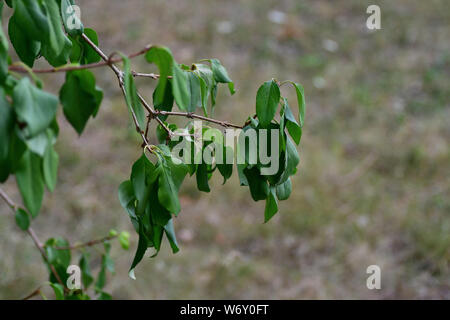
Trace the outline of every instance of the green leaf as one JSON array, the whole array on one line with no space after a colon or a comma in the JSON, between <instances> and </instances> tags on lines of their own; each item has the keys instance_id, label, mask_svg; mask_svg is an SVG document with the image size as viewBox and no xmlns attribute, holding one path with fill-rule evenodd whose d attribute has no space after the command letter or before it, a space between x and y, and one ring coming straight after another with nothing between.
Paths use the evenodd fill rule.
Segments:
<instances>
[{"instance_id":1,"label":"green leaf","mask_svg":"<svg viewBox=\"0 0 450 320\"><path fill-rule=\"evenodd\" d=\"M98 299L99 300L112 300L112 296L109 294L103 291L101 291L99 296Z\"/></svg>"},{"instance_id":2,"label":"green leaf","mask_svg":"<svg viewBox=\"0 0 450 320\"><path fill-rule=\"evenodd\" d=\"M50 38L50 28L51 24L47 15L45 7L41 5L43 1L29 0L23 0L19 1L15 0L13 3L14 11L14 16L19 26L33 39L41 41L47 38Z\"/></svg>"},{"instance_id":3,"label":"green leaf","mask_svg":"<svg viewBox=\"0 0 450 320\"><path fill-rule=\"evenodd\" d=\"M266 201L265 212L265 223L269 221L278 211L278 203L276 197L276 193L275 188L271 187L270 190L269 194Z\"/></svg>"},{"instance_id":4,"label":"green leaf","mask_svg":"<svg viewBox=\"0 0 450 320\"><path fill-rule=\"evenodd\" d=\"M264 83L259 89L257 93L256 102L256 112L262 128L269 128L270 124L276 113L277 107L280 100L280 92L279 87L275 80L271 80Z\"/></svg>"},{"instance_id":5,"label":"green leaf","mask_svg":"<svg viewBox=\"0 0 450 320\"><path fill-rule=\"evenodd\" d=\"M227 152L229 152L231 155L233 152L233 148L229 147L223 146L223 163L217 163L217 167L224 179L223 184L225 184L228 179L232 176L233 168L233 163L227 164L226 161L227 160L226 157Z\"/></svg>"},{"instance_id":6,"label":"green leaf","mask_svg":"<svg viewBox=\"0 0 450 320\"><path fill-rule=\"evenodd\" d=\"M286 152L285 165L285 169L279 180L278 184L284 183L289 177L295 174L298 163L299 164L300 160L297 149L296 148L294 144L291 140L292 139L287 138L286 141Z\"/></svg>"},{"instance_id":7,"label":"green leaf","mask_svg":"<svg viewBox=\"0 0 450 320\"><path fill-rule=\"evenodd\" d=\"M196 175L197 187L199 191L210 193L210 189L208 181L209 180L208 175L207 165L206 163L202 163L198 165Z\"/></svg>"},{"instance_id":8,"label":"green leaf","mask_svg":"<svg viewBox=\"0 0 450 320\"><path fill-rule=\"evenodd\" d=\"M143 214L149 200L150 193L152 189L153 182L156 180L157 174L155 167L147 158L144 152L139 159L133 164L131 176L130 180L133 186L134 194L137 200L137 206L136 213L139 215Z\"/></svg>"},{"instance_id":9,"label":"green leaf","mask_svg":"<svg viewBox=\"0 0 450 320\"><path fill-rule=\"evenodd\" d=\"M56 97L33 86L28 78L24 78L15 86L13 93L14 109L20 122L25 122L27 126L24 129L25 136L28 138L36 135L48 127L55 116L58 103L58 99Z\"/></svg>"},{"instance_id":10,"label":"green leaf","mask_svg":"<svg viewBox=\"0 0 450 320\"><path fill-rule=\"evenodd\" d=\"M254 201L265 200L269 193L269 187L267 182L266 177L261 175L259 169L255 166L251 168L245 168L243 171L247 179L249 188L250 188L251 195Z\"/></svg>"},{"instance_id":11,"label":"green leaf","mask_svg":"<svg viewBox=\"0 0 450 320\"><path fill-rule=\"evenodd\" d=\"M60 91L60 99L63 106L64 115L69 122L79 135L81 135L90 117L96 115L100 106L103 96L103 91L96 86L94 74L88 70L78 70L74 71L66 72L66 81Z\"/></svg>"},{"instance_id":12,"label":"green leaf","mask_svg":"<svg viewBox=\"0 0 450 320\"><path fill-rule=\"evenodd\" d=\"M58 283L50 283L50 286L53 288L56 300L64 300L64 289L62 285Z\"/></svg>"},{"instance_id":13,"label":"green leaf","mask_svg":"<svg viewBox=\"0 0 450 320\"><path fill-rule=\"evenodd\" d=\"M24 210L20 208L16 210L15 217L16 222L20 229L24 230L25 231L29 228L30 224L30 220L27 212Z\"/></svg>"},{"instance_id":14,"label":"green leaf","mask_svg":"<svg viewBox=\"0 0 450 320\"><path fill-rule=\"evenodd\" d=\"M118 194L120 203L123 208L127 209L127 208L130 203L131 202L135 200L134 189L133 191L133 186L130 180L126 180L120 184Z\"/></svg>"},{"instance_id":15,"label":"green leaf","mask_svg":"<svg viewBox=\"0 0 450 320\"><path fill-rule=\"evenodd\" d=\"M9 155L10 143L14 126L14 115L13 110L6 98L4 91L1 87L0 90L0 182L3 183L8 178L10 171Z\"/></svg>"},{"instance_id":16,"label":"green leaf","mask_svg":"<svg viewBox=\"0 0 450 320\"><path fill-rule=\"evenodd\" d=\"M20 133L17 127L16 128L11 134L10 144L9 151L9 161L8 159L10 173L15 173L20 165L20 161L23 155L27 148L26 144L25 144L19 136L18 133Z\"/></svg>"},{"instance_id":17,"label":"green leaf","mask_svg":"<svg viewBox=\"0 0 450 320\"><path fill-rule=\"evenodd\" d=\"M106 284L106 266L103 261L104 260L104 256L102 256L102 262L100 270L98 274L96 284L95 282L95 287L96 291L101 291L101 289L103 289Z\"/></svg>"},{"instance_id":18,"label":"green leaf","mask_svg":"<svg viewBox=\"0 0 450 320\"><path fill-rule=\"evenodd\" d=\"M48 27L48 33L43 32L39 34L39 37L35 38L40 40L42 44L41 51L42 54L51 65L55 67L63 65L67 63L72 47L72 43L65 34L61 26L61 18L59 6L56 0L44 0L46 1L41 1L40 6L44 10Z\"/></svg>"},{"instance_id":19,"label":"green leaf","mask_svg":"<svg viewBox=\"0 0 450 320\"><path fill-rule=\"evenodd\" d=\"M37 155L27 150L22 157L16 173L16 180L26 208L29 210L33 218L37 216L41 207L44 191L44 183L41 172L41 158Z\"/></svg>"},{"instance_id":20,"label":"green leaf","mask_svg":"<svg viewBox=\"0 0 450 320\"><path fill-rule=\"evenodd\" d=\"M72 49L70 55L70 61L73 63L79 63L82 65L94 63L101 61L101 56L80 36L73 36L69 38L72 40ZM94 44L98 46L99 44L98 36L95 30L89 28L85 28L84 33Z\"/></svg>"},{"instance_id":21,"label":"green leaf","mask_svg":"<svg viewBox=\"0 0 450 320\"><path fill-rule=\"evenodd\" d=\"M211 68L214 75L214 78L217 82L222 83L232 83L232 81L228 75L227 71L218 59L212 59L210 60L211 66Z\"/></svg>"},{"instance_id":22,"label":"green leaf","mask_svg":"<svg viewBox=\"0 0 450 320\"><path fill-rule=\"evenodd\" d=\"M188 112L195 112L196 108L200 106L202 106L202 99L201 90L200 77L196 74L192 72L188 72L188 79L190 95L190 102L187 109Z\"/></svg>"},{"instance_id":23,"label":"green leaf","mask_svg":"<svg viewBox=\"0 0 450 320\"><path fill-rule=\"evenodd\" d=\"M33 67L34 62L40 51L41 43L32 39L27 32L22 29L18 24L14 15L9 19L8 30L9 37L14 48L21 61L22 61L30 67Z\"/></svg>"},{"instance_id":24,"label":"green leaf","mask_svg":"<svg viewBox=\"0 0 450 320\"><path fill-rule=\"evenodd\" d=\"M289 81L294 87L296 91L298 103L299 113L299 117L300 127L303 127L304 123L305 115L305 107L306 103L305 102L304 89L300 84L290 81Z\"/></svg>"},{"instance_id":25,"label":"green leaf","mask_svg":"<svg viewBox=\"0 0 450 320\"><path fill-rule=\"evenodd\" d=\"M289 106L286 98L282 98L284 99L284 110L285 112L284 117L286 121L286 127L289 133L296 144L298 145L300 142L302 134L302 129L298 124Z\"/></svg>"},{"instance_id":26,"label":"green leaf","mask_svg":"<svg viewBox=\"0 0 450 320\"><path fill-rule=\"evenodd\" d=\"M144 109L141 105L137 92L136 86L135 85L134 78L131 72L131 67L129 58L121 53L123 59L124 71L124 84L126 95L126 100L130 113L134 112L141 130L145 127L146 122Z\"/></svg>"},{"instance_id":27,"label":"green leaf","mask_svg":"<svg viewBox=\"0 0 450 320\"><path fill-rule=\"evenodd\" d=\"M118 192L119 200L121 205L127 212L136 231L138 231L139 228L138 223L138 219L136 215L136 210L134 202L136 201L136 198L134 193L133 186L130 180L129 180L122 182L120 186Z\"/></svg>"},{"instance_id":28,"label":"green leaf","mask_svg":"<svg viewBox=\"0 0 450 320\"><path fill-rule=\"evenodd\" d=\"M180 205L178 195L178 191L172 177L172 174L169 166L165 160L160 161L157 167L158 175L158 198L160 203L164 207L170 212L176 215L180 212Z\"/></svg>"},{"instance_id":29,"label":"green leaf","mask_svg":"<svg viewBox=\"0 0 450 320\"><path fill-rule=\"evenodd\" d=\"M168 82L168 76L172 76L172 69L174 61L171 51L165 47L152 47L145 55L146 60L150 63L155 63L158 67L160 75L157 88L155 91L154 100L156 105L162 104L166 95L166 86Z\"/></svg>"},{"instance_id":30,"label":"green leaf","mask_svg":"<svg viewBox=\"0 0 450 320\"><path fill-rule=\"evenodd\" d=\"M172 85L170 81L168 81L165 86L163 96L161 101L157 101L156 98L156 93L162 89L159 89L159 83L153 93L153 103L156 110L171 111L173 107L174 99L174 97L172 93ZM161 120L165 121L166 120L168 116L166 115L160 115L158 116Z\"/></svg>"},{"instance_id":31,"label":"green leaf","mask_svg":"<svg viewBox=\"0 0 450 320\"><path fill-rule=\"evenodd\" d=\"M188 110L191 100L188 82L188 74L180 68L178 64L174 62L172 69L172 91L175 101L180 109L184 111Z\"/></svg>"},{"instance_id":32,"label":"green leaf","mask_svg":"<svg viewBox=\"0 0 450 320\"><path fill-rule=\"evenodd\" d=\"M86 289L93 283L94 279L93 275L92 275L89 263L89 257L88 253L84 252L83 253L79 262L80 269L82 273L82 280L81 278L84 288Z\"/></svg>"},{"instance_id":33,"label":"green leaf","mask_svg":"<svg viewBox=\"0 0 450 320\"><path fill-rule=\"evenodd\" d=\"M43 175L45 183L50 192L53 192L56 184L57 178L57 174L59 161L59 157L57 153L54 149L50 142L47 147L42 161L43 167Z\"/></svg>"},{"instance_id":34,"label":"green leaf","mask_svg":"<svg viewBox=\"0 0 450 320\"><path fill-rule=\"evenodd\" d=\"M61 5L60 6L61 15L66 32L71 36L80 35L84 32L84 27L82 23L71 6L75 4L73 0L60 0Z\"/></svg>"},{"instance_id":35,"label":"green leaf","mask_svg":"<svg viewBox=\"0 0 450 320\"><path fill-rule=\"evenodd\" d=\"M137 266L144 256L148 246L148 240L144 232L144 227L142 222L140 220L139 225L139 237L138 246L131 266L129 271L129 275L133 280L137 280L136 279L134 271L135 267Z\"/></svg>"},{"instance_id":36,"label":"green leaf","mask_svg":"<svg viewBox=\"0 0 450 320\"><path fill-rule=\"evenodd\" d=\"M0 28L0 83L2 83L5 81L8 74L8 61L9 57L8 52L9 45L6 36L3 31L3 28ZM2 16L3 3L2 1L0 8L0 24L2 21Z\"/></svg>"},{"instance_id":37,"label":"green leaf","mask_svg":"<svg viewBox=\"0 0 450 320\"><path fill-rule=\"evenodd\" d=\"M285 182L281 184L276 186L276 193L278 200L282 201L283 200L287 200L289 197L292 191L292 183L290 178L285 181Z\"/></svg>"},{"instance_id":38,"label":"green leaf","mask_svg":"<svg viewBox=\"0 0 450 320\"><path fill-rule=\"evenodd\" d=\"M126 231L124 231L120 233L118 239L121 246L124 250L128 250L129 248L129 240L130 234Z\"/></svg>"},{"instance_id":39,"label":"green leaf","mask_svg":"<svg viewBox=\"0 0 450 320\"><path fill-rule=\"evenodd\" d=\"M69 276L66 271L71 261L71 253L69 249L56 249L59 247L66 247L70 245L67 240L60 238L52 238L47 240L44 246L49 263L53 266L62 282L65 284ZM48 265L49 268L50 282L56 283L58 281Z\"/></svg>"},{"instance_id":40,"label":"green leaf","mask_svg":"<svg viewBox=\"0 0 450 320\"><path fill-rule=\"evenodd\" d=\"M173 219L170 219L166 226L164 226L164 230L166 235L168 239L173 252L173 253L177 253L179 251L179 247L176 239L175 232L173 224Z\"/></svg>"}]
</instances>

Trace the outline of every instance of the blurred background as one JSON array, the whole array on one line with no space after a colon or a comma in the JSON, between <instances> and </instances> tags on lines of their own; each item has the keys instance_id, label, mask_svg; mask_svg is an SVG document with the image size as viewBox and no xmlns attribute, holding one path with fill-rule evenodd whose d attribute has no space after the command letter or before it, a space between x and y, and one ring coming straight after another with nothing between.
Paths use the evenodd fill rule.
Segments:
<instances>
[{"instance_id":1,"label":"blurred background","mask_svg":"<svg viewBox=\"0 0 450 320\"><path fill-rule=\"evenodd\" d=\"M225 86L219 90L216 118L242 123L255 109L255 95L260 84L273 77L279 80L291 79L304 85L307 103L306 122L300 148L301 164L293 182L293 194L288 201L281 202L280 211L270 223L263 224L264 202L252 202L248 189L239 186L236 174L224 187L218 174L213 178L211 194L196 192L195 179L187 179L181 190L182 211L175 222L181 251L173 256L166 241L158 257L144 259L136 270L137 281L129 279L127 272L133 258L138 238L117 198L118 184L129 177L131 165L139 156L139 139L130 123L125 105L112 72L106 68L94 70L98 84L106 93L98 118L90 120L82 136L78 137L59 111L61 133L56 148L61 157L58 185L55 192L46 194L41 214L32 224L41 240L59 235L73 242L103 237L112 228L131 231L131 248L126 252L114 241L112 255L116 263L116 275L109 275L106 289L117 299L229 299L420 298L450 298L450 125L450 13L448 0L401 0L395 1L207 0L78 0L85 26L94 28L99 34L101 48L108 53L117 50L129 53L137 51L149 43L169 46L178 62L188 64L204 58L218 58L226 66L239 91L231 98ZM47 279L47 272L31 240L17 228L8 208L0 202L0 299L23 298ZM381 7L381 30L371 31L366 28L367 6L374 3ZM366 268L373 264L381 266L381 290L368 290ZM44 76L45 88L57 94L64 80L64 74ZM154 80L139 79L138 85L144 96L150 98L155 84ZM157 71L141 57L133 60L134 69L144 72ZM15 200L21 201L13 178L3 187ZM296 106L294 90L285 86L283 93ZM100 262L97 258L92 267L96 275ZM73 262L79 261L75 252Z\"/></svg>"}]
</instances>

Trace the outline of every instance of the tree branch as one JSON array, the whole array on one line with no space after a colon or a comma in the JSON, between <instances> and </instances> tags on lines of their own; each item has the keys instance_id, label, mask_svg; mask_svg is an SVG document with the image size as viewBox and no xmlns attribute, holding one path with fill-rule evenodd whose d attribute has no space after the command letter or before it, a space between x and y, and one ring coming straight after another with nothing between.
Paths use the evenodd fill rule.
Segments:
<instances>
[{"instance_id":1,"label":"tree branch","mask_svg":"<svg viewBox=\"0 0 450 320\"><path fill-rule=\"evenodd\" d=\"M83 243L75 244L70 246L60 247L54 247L55 249L60 250L70 250L81 249L81 248L93 246L113 239L118 237L118 235L114 235L112 236L108 236L98 239L93 240Z\"/></svg>"},{"instance_id":2,"label":"tree branch","mask_svg":"<svg viewBox=\"0 0 450 320\"><path fill-rule=\"evenodd\" d=\"M67 290L66 286L63 283L57 272L52 264L50 264L49 260L45 252L42 244L34 231L30 226L26 231L28 234L32 239L36 247L40 252L44 260L46 261L50 268L53 274L57 280L63 287L66 291ZM19 204L18 206L0 187L0 196L8 205L14 213L15 213L18 208L20 208Z\"/></svg>"},{"instance_id":3,"label":"tree branch","mask_svg":"<svg viewBox=\"0 0 450 320\"><path fill-rule=\"evenodd\" d=\"M220 125L224 127L229 127L238 128L242 129L244 127L224 121L214 119L188 112L177 112L171 111L155 110L155 115L165 115L180 116L190 118L194 118L202 120Z\"/></svg>"},{"instance_id":4,"label":"tree branch","mask_svg":"<svg viewBox=\"0 0 450 320\"><path fill-rule=\"evenodd\" d=\"M109 57L96 45L83 33L81 36L101 57L113 71L116 75L118 79L119 85L126 100L126 92L124 87L123 78L123 73L118 67L114 65L112 57ZM136 129L143 139L144 146L149 144L145 136L144 132L140 127L135 113L133 109L134 108L130 108L132 116Z\"/></svg>"},{"instance_id":5,"label":"tree branch","mask_svg":"<svg viewBox=\"0 0 450 320\"><path fill-rule=\"evenodd\" d=\"M71 65L54 68L42 69L32 69L33 73L39 73L37 74L48 73L54 73L72 71L76 70L91 69L107 66L112 63L118 63L124 59L118 57L109 61L103 61L95 63L88 64L82 65ZM137 52L128 55L128 58L132 59L133 58L144 54L151 49L152 45L148 45ZM11 64L8 69L12 71L23 73L28 73L28 70L25 68L17 65ZM132 75L143 77L149 77L154 79L158 79L160 75L154 74L135 73Z\"/></svg>"}]
</instances>

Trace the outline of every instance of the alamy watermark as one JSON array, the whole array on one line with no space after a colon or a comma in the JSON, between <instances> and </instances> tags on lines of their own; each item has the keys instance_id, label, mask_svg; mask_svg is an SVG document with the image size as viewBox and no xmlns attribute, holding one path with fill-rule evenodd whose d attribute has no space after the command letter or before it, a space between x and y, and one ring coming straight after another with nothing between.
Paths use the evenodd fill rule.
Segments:
<instances>
[{"instance_id":1,"label":"alamy watermark","mask_svg":"<svg viewBox=\"0 0 450 320\"><path fill-rule=\"evenodd\" d=\"M377 30L381 29L381 10L379 6L377 5L371 5L367 7L366 13L371 15L366 19L366 25L369 30Z\"/></svg>"},{"instance_id":2,"label":"alamy watermark","mask_svg":"<svg viewBox=\"0 0 450 320\"><path fill-rule=\"evenodd\" d=\"M172 159L175 164L198 164L205 163L209 165L218 164L247 164L252 165L261 164L261 175L273 175L277 173L279 169L280 149L280 130L276 128L272 129L257 129L249 127L242 129L236 129L228 128L223 132L215 128L203 127L202 121L195 120L191 128L181 129L177 129L172 136L170 141L176 143L171 152Z\"/></svg>"},{"instance_id":3,"label":"alamy watermark","mask_svg":"<svg viewBox=\"0 0 450 320\"><path fill-rule=\"evenodd\" d=\"M377 265L371 265L367 267L366 272L366 273L371 275L366 279L366 285L369 290L380 289L381 289L381 268Z\"/></svg>"}]
</instances>

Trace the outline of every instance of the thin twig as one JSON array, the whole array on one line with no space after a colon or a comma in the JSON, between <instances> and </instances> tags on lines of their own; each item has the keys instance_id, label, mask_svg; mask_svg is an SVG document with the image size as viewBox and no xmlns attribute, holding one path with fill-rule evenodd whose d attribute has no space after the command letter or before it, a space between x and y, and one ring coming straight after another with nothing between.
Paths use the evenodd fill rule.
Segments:
<instances>
[{"instance_id":1,"label":"thin twig","mask_svg":"<svg viewBox=\"0 0 450 320\"><path fill-rule=\"evenodd\" d=\"M32 239L36 247L40 252L44 260L46 261L50 268L53 274L59 283L63 286L65 290L67 289L52 264L50 264L49 260L46 254L42 244L41 242L34 231L30 226L26 231L28 234ZM8 205L14 213L15 213L18 208L20 208L19 204L18 206L0 187L0 196Z\"/></svg>"},{"instance_id":2,"label":"thin twig","mask_svg":"<svg viewBox=\"0 0 450 320\"><path fill-rule=\"evenodd\" d=\"M124 86L123 77L123 73L118 67L113 64L112 56L110 57L106 56L106 54L96 45L83 33L82 37L101 57L113 71L116 75L118 79L119 85L121 89L125 99L126 99L126 91ZM144 132L140 127L135 113L133 109L134 108L130 108L132 116L136 129L143 139L144 146L149 144L145 136Z\"/></svg>"},{"instance_id":3,"label":"thin twig","mask_svg":"<svg viewBox=\"0 0 450 320\"><path fill-rule=\"evenodd\" d=\"M109 61L104 61L82 65L70 65L61 67L44 69L31 69L35 73L54 73L72 71L77 70L90 69L102 67L107 66L111 63L116 63L121 62L124 58L118 57ZM148 45L136 53L129 54L128 57L130 59L144 54L151 49L152 45ZM13 64L9 66L9 70L22 73L28 73L28 70L26 68ZM155 74L140 74L140 73L135 76L150 77L154 79L158 79L159 75Z\"/></svg>"},{"instance_id":4,"label":"thin twig","mask_svg":"<svg viewBox=\"0 0 450 320\"><path fill-rule=\"evenodd\" d=\"M70 246L58 247L53 247L54 249L61 250L71 250L80 249L86 247L88 247L103 243L106 241L109 241L119 236L117 235L110 235L112 236L107 236L102 238L93 240L83 243L75 244Z\"/></svg>"},{"instance_id":5,"label":"thin twig","mask_svg":"<svg viewBox=\"0 0 450 320\"><path fill-rule=\"evenodd\" d=\"M163 115L182 116L188 118L194 118L202 120L220 125L224 127L231 127L238 128L242 129L244 127L224 121L210 118L192 113L188 112L165 111L161 110L155 110L155 115Z\"/></svg>"},{"instance_id":6,"label":"thin twig","mask_svg":"<svg viewBox=\"0 0 450 320\"><path fill-rule=\"evenodd\" d=\"M41 292L41 287L39 287L36 289L31 293L22 299L23 300L28 300L35 296L40 294Z\"/></svg>"}]
</instances>

